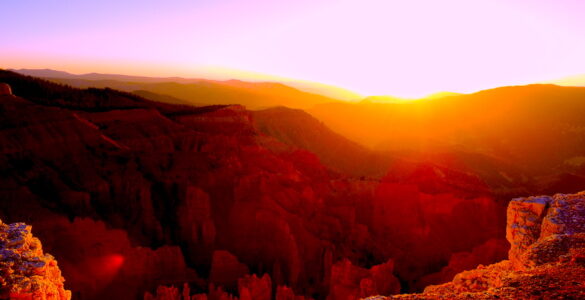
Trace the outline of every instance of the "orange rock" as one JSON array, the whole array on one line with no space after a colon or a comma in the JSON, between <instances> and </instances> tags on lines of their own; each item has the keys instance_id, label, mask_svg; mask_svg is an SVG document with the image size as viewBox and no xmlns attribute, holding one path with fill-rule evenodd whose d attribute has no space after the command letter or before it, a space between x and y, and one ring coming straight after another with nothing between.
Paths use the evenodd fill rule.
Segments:
<instances>
[{"instance_id":1,"label":"orange rock","mask_svg":"<svg viewBox=\"0 0 585 300\"><path fill-rule=\"evenodd\" d=\"M521 268L518 259L525 250L539 238L542 221L551 202L552 198L548 196L543 196L539 197L517 198L511 201L508 206L507 213L508 223L506 233L506 237L511 245L509 256L512 263L516 268Z\"/></svg>"},{"instance_id":2,"label":"orange rock","mask_svg":"<svg viewBox=\"0 0 585 300\"><path fill-rule=\"evenodd\" d=\"M41 242L31 234L32 227L22 223L5 224L0 221L0 299L30 299L67 300L71 299L71 292L64 288L64 279L61 275L57 262L50 254L43 253Z\"/></svg>"}]
</instances>

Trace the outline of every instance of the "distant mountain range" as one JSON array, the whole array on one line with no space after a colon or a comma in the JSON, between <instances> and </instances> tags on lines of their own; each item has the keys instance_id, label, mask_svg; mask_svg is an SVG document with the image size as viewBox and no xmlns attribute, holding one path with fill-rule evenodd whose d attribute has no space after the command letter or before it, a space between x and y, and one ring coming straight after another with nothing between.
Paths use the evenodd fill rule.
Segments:
<instances>
[{"instance_id":1,"label":"distant mountain range","mask_svg":"<svg viewBox=\"0 0 585 300\"><path fill-rule=\"evenodd\" d=\"M65 72L47 69L21 69L13 71L26 75L44 78L56 82L80 88L86 88L90 87L101 88L107 87L129 92L137 92L150 100L174 103L184 103L204 105L217 104L240 104L252 109L258 109L281 105L293 108L309 108L317 104L341 101L318 93L329 90L323 94L347 95L351 93L342 89L334 89L330 86L296 82L290 82L286 84L274 82L249 82L237 80L227 80L223 81L203 79L192 79L176 77L149 77L92 73L77 75ZM315 93L303 91L303 89L316 92ZM300 88L295 88L288 85L295 85Z\"/></svg>"}]
</instances>

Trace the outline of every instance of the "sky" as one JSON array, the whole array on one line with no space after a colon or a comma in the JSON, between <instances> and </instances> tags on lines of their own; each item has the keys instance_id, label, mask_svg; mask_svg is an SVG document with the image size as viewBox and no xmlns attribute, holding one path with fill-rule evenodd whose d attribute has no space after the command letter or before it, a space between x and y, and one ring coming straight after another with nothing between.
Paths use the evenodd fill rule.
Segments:
<instances>
[{"instance_id":1,"label":"sky","mask_svg":"<svg viewBox=\"0 0 585 300\"><path fill-rule=\"evenodd\" d=\"M393 95L403 97L416 97L440 91L469 92L505 85L523 84L585 74L585 0L571 0L331 0L126 0L0 0L0 68L48 68L77 73L97 72L152 76L173 76L260 80L294 78L339 86L367 95Z\"/></svg>"}]
</instances>

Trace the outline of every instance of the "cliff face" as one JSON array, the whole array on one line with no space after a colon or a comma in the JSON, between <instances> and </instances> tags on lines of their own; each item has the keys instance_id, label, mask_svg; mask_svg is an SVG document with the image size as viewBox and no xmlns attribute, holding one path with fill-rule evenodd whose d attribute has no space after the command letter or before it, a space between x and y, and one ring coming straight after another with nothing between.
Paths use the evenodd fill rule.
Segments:
<instances>
[{"instance_id":1,"label":"cliff face","mask_svg":"<svg viewBox=\"0 0 585 300\"><path fill-rule=\"evenodd\" d=\"M372 297L367 299L526 299L584 299L585 292L585 192L574 194L558 194L554 196L543 196L512 199L508 207L507 239L512 246L509 252L509 259L487 266L480 265L475 269L457 274L451 282L442 285L428 286L422 294L400 295L386 297Z\"/></svg>"},{"instance_id":2,"label":"cliff face","mask_svg":"<svg viewBox=\"0 0 585 300\"><path fill-rule=\"evenodd\" d=\"M5 224L0 221L0 299L35 299L58 300L67 300L71 299L71 291L65 290L64 283L64 279L54 257L49 254L43 252L41 242L31 234L31 226L21 223Z\"/></svg>"}]
</instances>

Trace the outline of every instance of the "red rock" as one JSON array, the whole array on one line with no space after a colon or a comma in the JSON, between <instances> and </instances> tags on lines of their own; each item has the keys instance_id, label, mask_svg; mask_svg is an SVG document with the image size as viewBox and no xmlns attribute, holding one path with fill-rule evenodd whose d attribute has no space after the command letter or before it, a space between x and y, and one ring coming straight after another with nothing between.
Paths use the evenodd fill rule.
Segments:
<instances>
[{"instance_id":1,"label":"red rock","mask_svg":"<svg viewBox=\"0 0 585 300\"><path fill-rule=\"evenodd\" d=\"M5 83L0 83L0 95L12 95L11 86Z\"/></svg>"}]
</instances>

